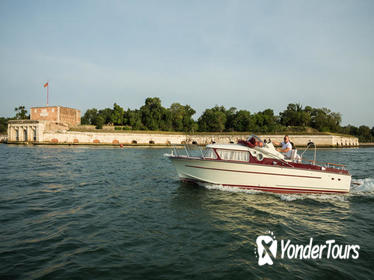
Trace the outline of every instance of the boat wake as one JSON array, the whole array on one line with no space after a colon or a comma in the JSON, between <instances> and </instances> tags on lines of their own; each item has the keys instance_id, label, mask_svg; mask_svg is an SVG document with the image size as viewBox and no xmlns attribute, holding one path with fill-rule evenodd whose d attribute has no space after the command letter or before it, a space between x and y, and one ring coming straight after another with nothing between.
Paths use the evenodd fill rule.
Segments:
<instances>
[{"instance_id":1,"label":"boat wake","mask_svg":"<svg viewBox=\"0 0 374 280\"><path fill-rule=\"evenodd\" d=\"M258 190L246 189L235 187L225 186L221 185L204 183L199 183L199 185L200 185L207 189L212 190L218 190L230 192L239 193L258 194L264 193Z\"/></svg>"},{"instance_id":2,"label":"boat wake","mask_svg":"<svg viewBox=\"0 0 374 280\"><path fill-rule=\"evenodd\" d=\"M352 185L351 188L351 193L355 195L374 195L374 178L366 178L364 179L360 179L354 180Z\"/></svg>"},{"instance_id":3,"label":"boat wake","mask_svg":"<svg viewBox=\"0 0 374 280\"><path fill-rule=\"evenodd\" d=\"M271 194L278 197L284 201L293 201L298 200L311 199L321 201L342 201L340 202L348 201L351 196L367 196L369 197L374 196L374 178L367 178L361 179L354 180L352 185L350 193L346 194L290 194L280 194L276 193L266 192L267 194ZM199 184L207 189L212 190L218 190L237 193L258 194L264 194L264 192L256 190L244 189L233 187L219 185L213 184L205 184Z\"/></svg>"},{"instance_id":4,"label":"boat wake","mask_svg":"<svg viewBox=\"0 0 374 280\"><path fill-rule=\"evenodd\" d=\"M257 190L245 189L240 188L236 187L225 186L213 184L206 184L204 183L200 185L207 189L212 190L217 190L238 193L257 194L255 195L266 194L273 195L280 198L281 200L286 201L291 201L307 199L324 200L330 200L332 199L341 201L345 201L345 195L322 194L284 194L269 192L265 192Z\"/></svg>"},{"instance_id":5,"label":"boat wake","mask_svg":"<svg viewBox=\"0 0 374 280\"><path fill-rule=\"evenodd\" d=\"M309 199L320 201L338 201L343 202L348 200L348 195L346 194L279 194L280 199L284 201L291 201Z\"/></svg>"}]
</instances>

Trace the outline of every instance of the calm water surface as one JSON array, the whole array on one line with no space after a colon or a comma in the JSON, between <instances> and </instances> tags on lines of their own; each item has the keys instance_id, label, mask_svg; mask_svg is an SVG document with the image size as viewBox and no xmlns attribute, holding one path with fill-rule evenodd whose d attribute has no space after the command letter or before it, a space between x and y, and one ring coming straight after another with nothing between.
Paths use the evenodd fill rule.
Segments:
<instances>
[{"instance_id":1,"label":"calm water surface","mask_svg":"<svg viewBox=\"0 0 374 280\"><path fill-rule=\"evenodd\" d=\"M0 145L0 279L322 279L374 279L374 148L356 149L319 150L319 160L339 162L347 165L355 181L362 184L347 195L280 195L249 191L235 191L217 186L200 187L179 182L174 168L168 160L162 156L169 149L133 148L118 148L18 146ZM274 265L258 266L254 251L256 238L268 230L272 230L278 239L291 239L293 243L307 244L312 236L317 244L333 238L340 244L357 244L361 246L358 260L286 260L276 259Z\"/></svg>"}]
</instances>

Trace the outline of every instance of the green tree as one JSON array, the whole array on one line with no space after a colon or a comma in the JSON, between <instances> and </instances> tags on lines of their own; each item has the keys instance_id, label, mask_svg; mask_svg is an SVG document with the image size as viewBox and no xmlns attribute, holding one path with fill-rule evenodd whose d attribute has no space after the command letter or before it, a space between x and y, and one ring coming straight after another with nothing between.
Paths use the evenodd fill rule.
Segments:
<instances>
[{"instance_id":1,"label":"green tree","mask_svg":"<svg viewBox=\"0 0 374 280\"><path fill-rule=\"evenodd\" d=\"M103 116L101 115L100 115L96 118L95 122L96 126L96 129L102 129L104 124L105 124L105 121Z\"/></svg>"},{"instance_id":2,"label":"green tree","mask_svg":"<svg viewBox=\"0 0 374 280\"><path fill-rule=\"evenodd\" d=\"M270 132L274 131L277 125L277 119L272 109L267 109L254 115L255 123L256 127L256 131L261 132Z\"/></svg>"},{"instance_id":3,"label":"green tree","mask_svg":"<svg viewBox=\"0 0 374 280\"><path fill-rule=\"evenodd\" d=\"M103 122L103 124L113 124L112 116L113 114L113 110L110 108L106 108L98 111L98 117L102 118ZM95 125L97 125L98 122L101 122L101 118L99 121L97 117Z\"/></svg>"},{"instance_id":4,"label":"green tree","mask_svg":"<svg viewBox=\"0 0 374 280\"><path fill-rule=\"evenodd\" d=\"M368 142L372 141L371 131L369 127L365 125L361 125L358 129L358 133L359 141L364 142Z\"/></svg>"},{"instance_id":5,"label":"green tree","mask_svg":"<svg viewBox=\"0 0 374 280\"><path fill-rule=\"evenodd\" d=\"M198 123L199 131L216 132L222 132L225 128L226 119L227 119L225 112L226 112L225 108L223 106L219 107L220 106L214 106L216 107L210 109L206 109L202 115L198 120Z\"/></svg>"},{"instance_id":6,"label":"green tree","mask_svg":"<svg viewBox=\"0 0 374 280\"><path fill-rule=\"evenodd\" d=\"M359 135L358 130L358 128L354 126L350 125L348 127L348 134L352 135L357 136Z\"/></svg>"},{"instance_id":7,"label":"green tree","mask_svg":"<svg viewBox=\"0 0 374 280\"><path fill-rule=\"evenodd\" d=\"M92 109L88 109L85 113L83 117L81 119L81 124L84 125L94 125L98 116L98 110L94 108Z\"/></svg>"},{"instance_id":8,"label":"green tree","mask_svg":"<svg viewBox=\"0 0 374 280\"><path fill-rule=\"evenodd\" d=\"M143 105L140 109L142 116L142 122L148 130L158 130L160 129L160 125L163 113L163 107L161 106L161 102L159 98L157 97L153 97L155 98L147 98L145 101L145 105Z\"/></svg>"},{"instance_id":9,"label":"green tree","mask_svg":"<svg viewBox=\"0 0 374 280\"><path fill-rule=\"evenodd\" d=\"M115 103L114 102L111 118L111 122L115 125L123 125L124 117L124 109L120 106Z\"/></svg>"},{"instance_id":10,"label":"green tree","mask_svg":"<svg viewBox=\"0 0 374 280\"><path fill-rule=\"evenodd\" d=\"M280 113L280 121L282 125L289 126L309 126L310 124L312 108L308 105L304 110L301 104L295 103L290 103L292 104L288 104L287 109Z\"/></svg>"},{"instance_id":11,"label":"green tree","mask_svg":"<svg viewBox=\"0 0 374 280\"><path fill-rule=\"evenodd\" d=\"M312 115L311 127L315 128L320 131L328 131L327 118L327 114L328 112L326 108L321 109L315 108L314 108L311 115Z\"/></svg>"},{"instance_id":12,"label":"green tree","mask_svg":"<svg viewBox=\"0 0 374 280\"><path fill-rule=\"evenodd\" d=\"M227 110L225 110L226 120L225 127L225 131L235 131L234 125L235 127L235 120L237 112L237 108L233 107L232 107Z\"/></svg>"},{"instance_id":13,"label":"green tree","mask_svg":"<svg viewBox=\"0 0 374 280\"><path fill-rule=\"evenodd\" d=\"M14 109L16 113L15 118L15 119L19 120L24 119L29 119L30 117L27 113L27 109L26 111L25 106L19 106Z\"/></svg>"},{"instance_id":14,"label":"green tree","mask_svg":"<svg viewBox=\"0 0 374 280\"><path fill-rule=\"evenodd\" d=\"M340 113L332 112L331 112L328 117L330 131L332 132L336 132L339 131L341 120L342 122L342 118Z\"/></svg>"},{"instance_id":15,"label":"green tree","mask_svg":"<svg viewBox=\"0 0 374 280\"><path fill-rule=\"evenodd\" d=\"M320 131L328 131L335 132L339 130L341 120L341 116L340 113L331 112L331 110L327 108L315 108L312 110L311 117L311 126L316 129Z\"/></svg>"},{"instance_id":16,"label":"green tree","mask_svg":"<svg viewBox=\"0 0 374 280\"><path fill-rule=\"evenodd\" d=\"M188 105L183 106L179 103L174 103L170 106L169 110L171 115L172 125L172 129L175 131L192 131L194 128L194 123L195 123L192 117L195 113L195 110L193 109Z\"/></svg>"},{"instance_id":17,"label":"green tree","mask_svg":"<svg viewBox=\"0 0 374 280\"><path fill-rule=\"evenodd\" d=\"M233 131L241 131L239 132L253 131L255 128L255 121L253 117L254 116L251 116L250 112L246 110L239 110L235 115L233 119L232 124Z\"/></svg>"},{"instance_id":18,"label":"green tree","mask_svg":"<svg viewBox=\"0 0 374 280\"><path fill-rule=\"evenodd\" d=\"M191 117L197 112L190 106L185 104L184 109L185 112L183 116L183 121L184 131L193 131L197 129L197 125L193 118Z\"/></svg>"},{"instance_id":19,"label":"green tree","mask_svg":"<svg viewBox=\"0 0 374 280\"><path fill-rule=\"evenodd\" d=\"M142 122L142 115L140 111L141 110L134 110L128 109L124 114L124 124L130 126L134 130L142 130L146 129Z\"/></svg>"},{"instance_id":20,"label":"green tree","mask_svg":"<svg viewBox=\"0 0 374 280\"><path fill-rule=\"evenodd\" d=\"M0 117L0 134L4 134L7 133L8 123L8 119L3 117Z\"/></svg>"},{"instance_id":21,"label":"green tree","mask_svg":"<svg viewBox=\"0 0 374 280\"><path fill-rule=\"evenodd\" d=\"M297 103L292 103L288 104L287 108L277 116L272 109L268 109L252 114L246 110L238 110L233 107L227 110L222 106L216 106L212 108L206 109L196 122L192 117L196 111L188 105L182 105L179 103L174 103L168 108L164 108L159 97L150 97L145 100L145 104L139 109L124 111L122 107L114 102L113 109L107 108L98 111L96 108L87 110L82 119L82 124L92 124L99 127L109 123L129 126L135 130L146 130L183 131L187 132L196 130L210 132L234 131L275 132L280 132L286 130L286 126L292 126L300 131L309 126L321 131L339 132L353 135L364 139L368 139L367 128L358 128L350 125L343 127L340 126L342 118L340 113L333 112L327 108L313 108L309 106L304 107ZM22 118L27 117L27 110L26 112L23 105L16 109L17 113L16 118ZM370 140L374 135L374 126L370 131Z\"/></svg>"},{"instance_id":22,"label":"green tree","mask_svg":"<svg viewBox=\"0 0 374 280\"><path fill-rule=\"evenodd\" d=\"M85 125L93 125L98 126L98 125L102 127L104 124L113 123L112 120L112 113L113 115L112 109L108 108L103 109L98 111L96 108L92 108L87 110L81 120L81 123Z\"/></svg>"},{"instance_id":23,"label":"green tree","mask_svg":"<svg viewBox=\"0 0 374 280\"><path fill-rule=\"evenodd\" d=\"M159 125L159 129L163 131L171 131L173 130L172 121L172 115L169 109L165 108L162 107L162 109L161 120Z\"/></svg>"}]
</instances>

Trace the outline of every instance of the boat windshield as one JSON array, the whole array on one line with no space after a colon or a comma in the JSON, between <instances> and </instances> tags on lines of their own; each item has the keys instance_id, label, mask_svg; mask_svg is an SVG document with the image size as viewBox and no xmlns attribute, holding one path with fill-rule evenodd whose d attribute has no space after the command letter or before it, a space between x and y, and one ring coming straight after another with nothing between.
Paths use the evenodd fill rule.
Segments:
<instances>
[{"instance_id":1,"label":"boat windshield","mask_svg":"<svg viewBox=\"0 0 374 280\"><path fill-rule=\"evenodd\" d=\"M253 145L261 147L265 146L264 145L264 143L258 136L254 135L250 135L252 136L248 137L247 141Z\"/></svg>"},{"instance_id":2,"label":"boat windshield","mask_svg":"<svg viewBox=\"0 0 374 280\"><path fill-rule=\"evenodd\" d=\"M218 158L217 157L214 151L212 150L214 149L208 148L205 150L204 158L214 159Z\"/></svg>"}]
</instances>

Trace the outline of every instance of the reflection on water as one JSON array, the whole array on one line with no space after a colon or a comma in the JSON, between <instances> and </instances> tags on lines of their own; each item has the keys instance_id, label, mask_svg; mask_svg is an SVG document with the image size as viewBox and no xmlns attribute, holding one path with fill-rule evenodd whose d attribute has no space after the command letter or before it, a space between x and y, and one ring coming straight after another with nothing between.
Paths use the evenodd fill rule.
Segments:
<instances>
[{"instance_id":1,"label":"reflection on water","mask_svg":"<svg viewBox=\"0 0 374 280\"><path fill-rule=\"evenodd\" d=\"M229 223L228 228L238 228L240 225L234 223L238 222L243 223L247 226L249 231L253 228L260 229L264 224L268 227L275 227L278 225L288 225L292 224L326 233L337 233L342 232L344 226L339 219L344 219L350 214L350 202L344 198L344 195L312 195L308 194L294 195L265 193L253 190L241 190L237 188L233 188L214 185L206 185L205 188L209 190L218 190L226 192L230 192L230 194L219 192L207 192L210 198L194 198L194 201L201 202L201 208L206 210L214 219L225 223ZM291 208L288 201L299 200L294 202ZM179 188L188 188L188 184L184 184ZM306 199L308 203L302 202ZM311 211L314 215L310 216ZM268 229L262 228L266 231Z\"/></svg>"}]
</instances>

